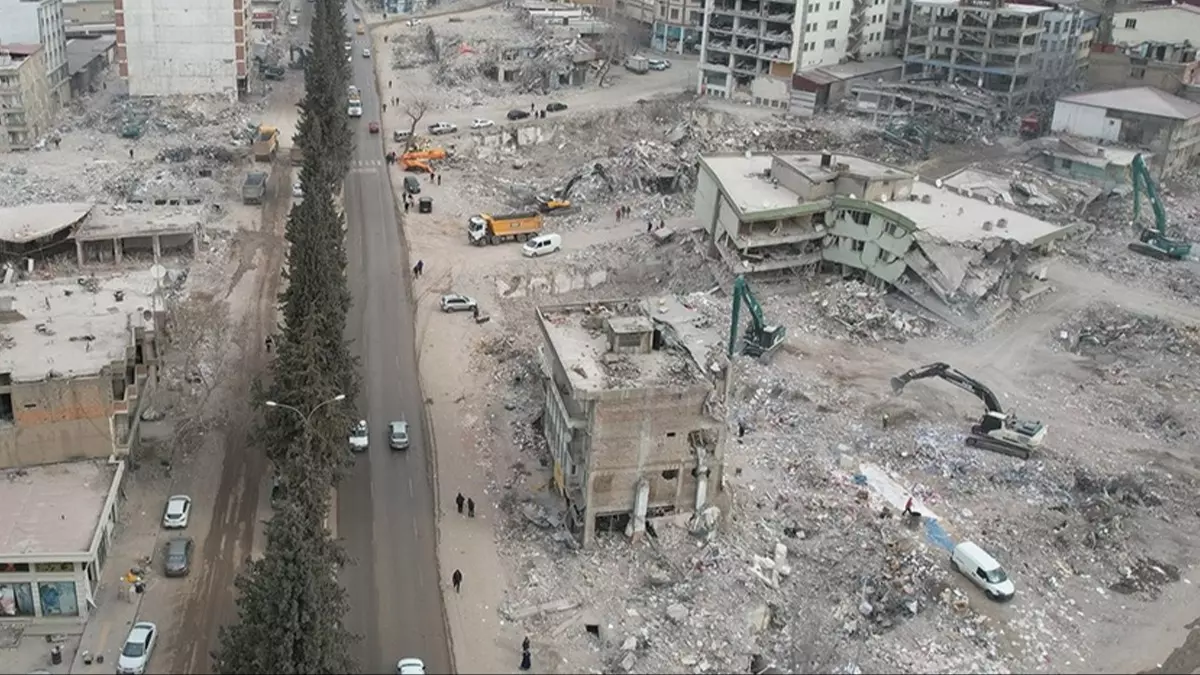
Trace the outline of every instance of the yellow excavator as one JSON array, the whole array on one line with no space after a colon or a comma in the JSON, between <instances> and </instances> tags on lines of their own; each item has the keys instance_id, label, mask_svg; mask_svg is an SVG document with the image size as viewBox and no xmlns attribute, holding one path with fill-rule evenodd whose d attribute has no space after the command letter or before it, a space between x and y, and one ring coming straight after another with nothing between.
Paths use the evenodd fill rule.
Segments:
<instances>
[{"instance_id":1,"label":"yellow excavator","mask_svg":"<svg viewBox=\"0 0 1200 675\"><path fill-rule=\"evenodd\" d=\"M552 196L540 198L537 204L538 210L546 214L556 213L560 214L575 210L569 197L572 190L579 180L586 176L599 175L605 182L611 191L612 185L601 164L596 163L589 172L581 172L573 176L562 189L555 192Z\"/></svg>"}]
</instances>

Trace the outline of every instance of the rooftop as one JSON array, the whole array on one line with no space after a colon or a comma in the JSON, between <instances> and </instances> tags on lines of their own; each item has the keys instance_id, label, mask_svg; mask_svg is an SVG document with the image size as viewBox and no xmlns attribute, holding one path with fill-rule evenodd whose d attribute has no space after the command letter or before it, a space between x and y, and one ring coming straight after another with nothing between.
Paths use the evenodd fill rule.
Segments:
<instances>
[{"instance_id":1,"label":"rooftop","mask_svg":"<svg viewBox=\"0 0 1200 675\"><path fill-rule=\"evenodd\" d=\"M98 374L107 365L124 359L131 341L129 327L140 323L142 312L153 308L152 296L157 283L148 269L101 276L28 281L0 285L0 372L9 372L13 381L40 381L52 374L61 377L73 377Z\"/></svg>"},{"instance_id":2,"label":"rooftop","mask_svg":"<svg viewBox=\"0 0 1200 675\"><path fill-rule=\"evenodd\" d=\"M1044 239L1067 229L1012 209L958 193L946 187L940 188L935 185L918 181L913 186L910 199L888 202L885 207L910 219L926 235L951 243L959 243L977 241L989 237L998 237L1032 245L1040 243ZM985 222L993 223L992 229L984 230ZM1003 228L997 225L1004 220ZM923 200L929 196L929 204Z\"/></svg>"},{"instance_id":3,"label":"rooftop","mask_svg":"<svg viewBox=\"0 0 1200 675\"><path fill-rule=\"evenodd\" d=\"M42 45L35 43L4 43L0 45L0 53L5 52L14 57L27 57L33 55L42 49Z\"/></svg>"},{"instance_id":4,"label":"rooftop","mask_svg":"<svg viewBox=\"0 0 1200 675\"><path fill-rule=\"evenodd\" d=\"M1143 86L1095 92L1087 92L1059 98L1058 102L1063 102L1173 119L1188 120L1200 116L1200 104L1168 93L1153 87Z\"/></svg>"},{"instance_id":5,"label":"rooftop","mask_svg":"<svg viewBox=\"0 0 1200 675\"><path fill-rule=\"evenodd\" d=\"M700 159L712 172L738 211L743 214L793 207L800 203L797 195L782 187L773 184L764 178L772 163L772 157L769 153L747 157L742 155L718 156L705 156Z\"/></svg>"},{"instance_id":6,"label":"rooftop","mask_svg":"<svg viewBox=\"0 0 1200 675\"><path fill-rule=\"evenodd\" d=\"M852 79L903 67L903 60L895 57L881 57L881 58L863 61L848 61L847 63L813 67L799 71L795 74L821 84Z\"/></svg>"},{"instance_id":7,"label":"rooftop","mask_svg":"<svg viewBox=\"0 0 1200 675\"><path fill-rule=\"evenodd\" d=\"M911 178L912 174L881 163L851 155L831 154L831 168L821 168L822 153L790 153L774 155L778 159L814 182L822 182L835 179L844 172L836 167L843 166L846 173L871 179L892 180Z\"/></svg>"},{"instance_id":8,"label":"rooftop","mask_svg":"<svg viewBox=\"0 0 1200 675\"><path fill-rule=\"evenodd\" d=\"M15 243L27 243L48 236L73 225L86 216L93 206L89 202L61 203L37 204L14 207L0 208L0 240Z\"/></svg>"},{"instance_id":9,"label":"rooftop","mask_svg":"<svg viewBox=\"0 0 1200 675\"><path fill-rule=\"evenodd\" d=\"M66 48L69 73L74 74L84 70L91 61L110 49L115 48L116 42L116 37L111 35L98 37L93 39L71 39L67 41Z\"/></svg>"},{"instance_id":10,"label":"rooftop","mask_svg":"<svg viewBox=\"0 0 1200 675\"><path fill-rule=\"evenodd\" d=\"M720 339L716 332L706 333L702 315L670 296L660 298L616 300L538 307L538 317L552 349L563 366L571 385L577 392L640 389L682 389L709 383L695 354L706 354ZM647 353L626 350L616 353L609 351L609 329L620 335L636 336L652 330L655 336L648 339L658 346Z\"/></svg>"},{"instance_id":11,"label":"rooftop","mask_svg":"<svg viewBox=\"0 0 1200 675\"><path fill-rule=\"evenodd\" d=\"M1046 6L1028 5L1004 2L996 10L1004 13L1023 14L1036 14L1049 11L1052 9ZM948 8L981 9L986 10L990 8L986 7L982 7L975 5L965 5L959 0L914 0L914 4L918 5L933 6L939 6Z\"/></svg>"},{"instance_id":12,"label":"rooftop","mask_svg":"<svg viewBox=\"0 0 1200 675\"><path fill-rule=\"evenodd\" d=\"M0 514L0 555L85 553L89 551L114 480L117 475L117 466L104 460L69 462L0 471Z\"/></svg>"},{"instance_id":13,"label":"rooftop","mask_svg":"<svg viewBox=\"0 0 1200 675\"><path fill-rule=\"evenodd\" d=\"M127 205L117 206L106 205L95 207L75 235L75 239L85 241L126 237L149 236L155 234L176 234L195 233L203 223L206 209L202 206L157 206Z\"/></svg>"}]
</instances>

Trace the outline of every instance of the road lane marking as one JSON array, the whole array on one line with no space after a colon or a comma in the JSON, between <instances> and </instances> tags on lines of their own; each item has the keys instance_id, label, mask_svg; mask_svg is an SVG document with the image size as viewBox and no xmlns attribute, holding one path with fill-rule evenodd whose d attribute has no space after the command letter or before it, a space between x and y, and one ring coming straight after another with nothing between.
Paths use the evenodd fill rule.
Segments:
<instances>
[{"instance_id":1,"label":"road lane marking","mask_svg":"<svg viewBox=\"0 0 1200 675\"><path fill-rule=\"evenodd\" d=\"M409 493L410 499L414 497L414 489L411 474L409 476L408 483Z\"/></svg>"}]
</instances>

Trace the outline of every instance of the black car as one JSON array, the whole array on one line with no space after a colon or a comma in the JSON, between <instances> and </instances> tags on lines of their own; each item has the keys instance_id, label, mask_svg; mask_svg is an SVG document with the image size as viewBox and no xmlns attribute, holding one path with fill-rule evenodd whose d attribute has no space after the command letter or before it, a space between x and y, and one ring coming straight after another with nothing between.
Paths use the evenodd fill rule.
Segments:
<instances>
[{"instance_id":1,"label":"black car","mask_svg":"<svg viewBox=\"0 0 1200 675\"><path fill-rule=\"evenodd\" d=\"M507 114L507 119L512 120L519 120L527 118L531 115L528 111L520 109L512 109Z\"/></svg>"},{"instance_id":2,"label":"black car","mask_svg":"<svg viewBox=\"0 0 1200 675\"><path fill-rule=\"evenodd\" d=\"M568 106L564 103L558 102L553 102L548 104L544 109L548 112L557 112L561 111L566 110Z\"/></svg>"},{"instance_id":3,"label":"black car","mask_svg":"<svg viewBox=\"0 0 1200 675\"><path fill-rule=\"evenodd\" d=\"M180 537L171 539L166 544L164 567L165 575L169 577L178 577L187 576L190 571L190 565L193 549L193 539Z\"/></svg>"}]
</instances>

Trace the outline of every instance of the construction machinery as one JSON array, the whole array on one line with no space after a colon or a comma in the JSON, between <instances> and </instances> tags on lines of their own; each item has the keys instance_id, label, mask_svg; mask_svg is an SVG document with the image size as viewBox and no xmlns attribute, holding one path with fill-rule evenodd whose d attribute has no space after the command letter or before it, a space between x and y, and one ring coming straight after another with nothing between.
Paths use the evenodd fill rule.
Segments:
<instances>
[{"instance_id":1,"label":"construction machinery","mask_svg":"<svg viewBox=\"0 0 1200 675\"><path fill-rule=\"evenodd\" d=\"M542 214L534 212L521 212L501 215L482 214L469 218L467 226L469 243L474 245L497 244L507 240L525 241L540 234L543 224Z\"/></svg>"},{"instance_id":2,"label":"construction machinery","mask_svg":"<svg viewBox=\"0 0 1200 675\"><path fill-rule=\"evenodd\" d=\"M740 343L742 355L768 360L783 342L786 336L786 328L782 326L767 325L761 307L744 277L739 275L734 281L732 312L727 354L732 359ZM744 303L751 316L751 320L740 341L738 337L741 307Z\"/></svg>"},{"instance_id":3,"label":"construction machinery","mask_svg":"<svg viewBox=\"0 0 1200 675\"><path fill-rule=\"evenodd\" d=\"M983 401L985 408L984 416L971 430L966 440L967 445L1023 459L1027 459L1041 446L1048 428L1039 421L1018 420L1014 415L1005 413L996 395L986 386L945 363L938 362L910 370L890 380L894 393L899 394L910 381L933 377L937 377L974 394Z\"/></svg>"},{"instance_id":4,"label":"construction machinery","mask_svg":"<svg viewBox=\"0 0 1200 675\"><path fill-rule=\"evenodd\" d=\"M1131 165L1131 174L1133 185L1133 207L1135 224L1140 220L1141 196L1143 192L1151 205L1155 221L1154 228L1142 228L1138 242L1131 242L1127 247L1135 252L1162 260L1184 260L1190 255L1192 246L1189 242L1172 239L1167 236L1167 213L1159 197L1157 187L1140 153L1133 158Z\"/></svg>"},{"instance_id":5,"label":"construction machinery","mask_svg":"<svg viewBox=\"0 0 1200 675\"><path fill-rule=\"evenodd\" d=\"M272 161L278 148L279 131L275 126L261 125L256 129L253 145L253 151L256 161Z\"/></svg>"},{"instance_id":6,"label":"construction machinery","mask_svg":"<svg viewBox=\"0 0 1200 675\"><path fill-rule=\"evenodd\" d=\"M433 168L428 163L433 160L440 160L446 158L448 154L445 149L438 147L423 150L407 152L401 155L399 159L401 166L404 171L418 171L428 173L432 172Z\"/></svg>"},{"instance_id":7,"label":"construction machinery","mask_svg":"<svg viewBox=\"0 0 1200 675\"><path fill-rule=\"evenodd\" d=\"M882 135L886 140L919 153L921 159L928 159L933 136L928 127L909 117L896 119L885 127Z\"/></svg>"},{"instance_id":8,"label":"construction machinery","mask_svg":"<svg viewBox=\"0 0 1200 675\"><path fill-rule=\"evenodd\" d=\"M539 211L548 214L552 213L561 214L576 210L569 198L573 188L584 176L597 175L604 180L611 192L612 188L611 182L600 163L596 163L592 166L590 171L582 171L571 177L563 188L557 191L550 197L540 198L537 206Z\"/></svg>"}]
</instances>

